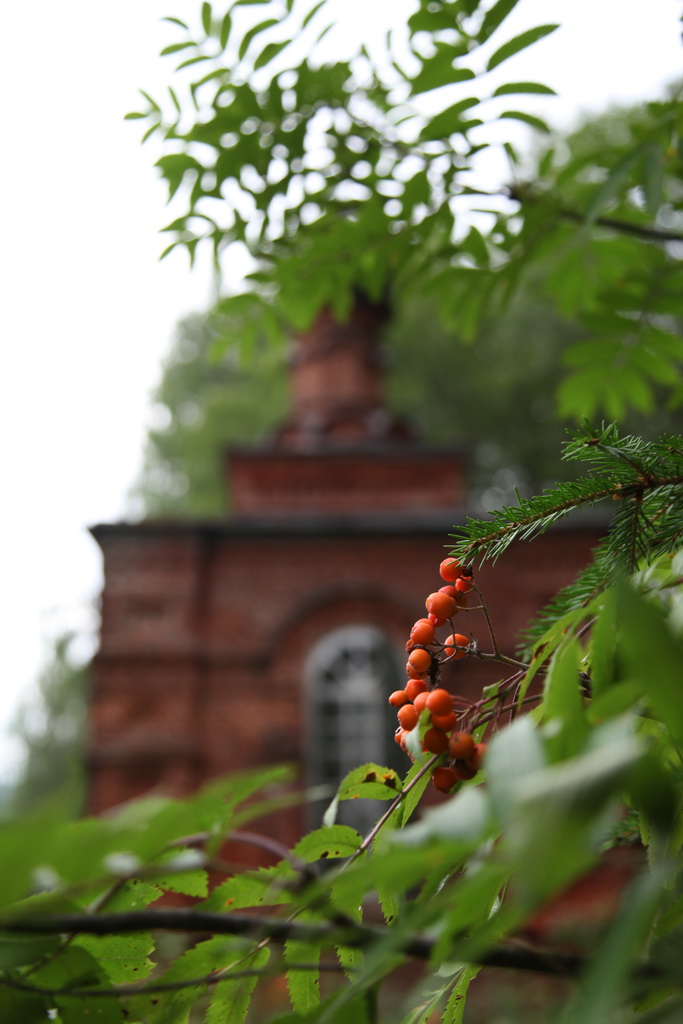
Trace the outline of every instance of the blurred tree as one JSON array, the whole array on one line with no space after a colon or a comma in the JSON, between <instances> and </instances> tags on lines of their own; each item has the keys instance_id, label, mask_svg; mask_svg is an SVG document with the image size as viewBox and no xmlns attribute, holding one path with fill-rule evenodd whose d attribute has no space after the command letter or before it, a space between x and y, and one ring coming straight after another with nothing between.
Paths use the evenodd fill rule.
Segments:
<instances>
[{"instance_id":1,"label":"blurred tree","mask_svg":"<svg viewBox=\"0 0 683 1024\"><path fill-rule=\"evenodd\" d=\"M37 682L36 693L21 704L14 721L13 729L24 745L24 763L9 802L9 812L25 814L48 800L54 801L68 816L75 816L82 810L85 787L85 761L88 666L77 661L72 652L74 633L65 633L58 637Z\"/></svg>"},{"instance_id":2,"label":"blurred tree","mask_svg":"<svg viewBox=\"0 0 683 1024\"><path fill-rule=\"evenodd\" d=\"M175 87L158 101L144 92L144 108L128 116L146 122L145 138L156 135L164 149L158 165L176 209L185 210L167 225L171 248L185 246L192 260L199 243L211 245L217 262L226 246L247 248L256 265L243 293L223 298L217 307L230 318L225 340L249 347L261 332L273 341L309 325L324 304L345 317L359 287L371 298L401 302L430 295L443 322L466 341L481 337L492 315L505 317L515 295L543 275L545 291L558 315L578 323L582 332L563 352L559 410L567 418L655 411L663 390L675 405L682 401L680 366L683 348L676 321L683 315L683 188L683 112L678 89L659 101L645 104L615 132L594 131L555 141L547 124L529 108L535 94L553 94L546 85L506 76L507 62L557 29L557 24L538 25L510 39L506 20L517 0L420 0L401 37L390 33L386 52L376 55L362 45L350 60L298 59L303 47L314 53L319 26L329 11L324 1L315 5L287 3L278 17L256 22L237 17L241 2L225 10L204 2L196 25L169 18L181 37L162 51L178 63ZM546 140L534 160L522 159L504 129L511 121L525 124ZM502 151L509 164L508 180L492 188L481 186L482 151Z\"/></svg>"},{"instance_id":3,"label":"blurred tree","mask_svg":"<svg viewBox=\"0 0 683 1024\"><path fill-rule=\"evenodd\" d=\"M281 352L265 346L249 360L242 358L236 349L226 352L218 360L210 358L219 335L216 316L196 314L185 319L178 325L176 337L162 370L161 380L153 396L153 412L159 423L149 428L142 470L131 494L133 500L148 515L183 515L210 516L225 512L227 496L220 455L228 443L260 441L284 416L287 399Z\"/></svg>"}]
</instances>

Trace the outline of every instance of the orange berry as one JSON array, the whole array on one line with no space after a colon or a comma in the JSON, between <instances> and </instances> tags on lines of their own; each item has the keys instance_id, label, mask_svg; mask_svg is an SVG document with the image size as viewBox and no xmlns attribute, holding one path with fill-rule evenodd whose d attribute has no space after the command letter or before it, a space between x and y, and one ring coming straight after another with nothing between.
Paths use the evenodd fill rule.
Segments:
<instances>
[{"instance_id":1,"label":"orange berry","mask_svg":"<svg viewBox=\"0 0 683 1024\"><path fill-rule=\"evenodd\" d=\"M406 664L406 673L409 679L421 679L425 673L420 672L419 673L409 660Z\"/></svg>"},{"instance_id":2,"label":"orange berry","mask_svg":"<svg viewBox=\"0 0 683 1024\"><path fill-rule=\"evenodd\" d=\"M428 695L427 691L423 691L414 697L413 705L418 713L418 714L425 708Z\"/></svg>"},{"instance_id":3,"label":"orange berry","mask_svg":"<svg viewBox=\"0 0 683 1024\"><path fill-rule=\"evenodd\" d=\"M440 592L436 592L429 595L425 603L428 612L440 618L447 619L451 617L457 611L458 607L456 601L448 595Z\"/></svg>"},{"instance_id":4,"label":"orange berry","mask_svg":"<svg viewBox=\"0 0 683 1024\"><path fill-rule=\"evenodd\" d=\"M389 704L395 707L400 707L409 702L408 696L404 690L395 690L390 696L388 700Z\"/></svg>"},{"instance_id":5,"label":"orange berry","mask_svg":"<svg viewBox=\"0 0 683 1024\"><path fill-rule=\"evenodd\" d=\"M425 734L423 740L423 750L435 754L445 753L448 746L448 739L445 734L436 728L431 727Z\"/></svg>"},{"instance_id":6,"label":"orange berry","mask_svg":"<svg viewBox=\"0 0 683 1024\"><path fill-rule=\"evenodd\" d=\"M448 714L439 716L432 714L431 717L431 722L433 726L443 732L449 732L457 725L457 717L454 711L452 711Z\"/></svg>"},{"instance_id":7,"label":"orange berry","mask_svg":"<svg viewBox=\"0 0 683 1024\"><path fill-rule=\"evenodd\" d=\"M427 672L431 664L432 660L430 653L422 648L417 648L411 652L408 658L408 663L412 666L414 670L421 674Z\"/></svg>"},{"instance_id":8,"label":"orange berry","mask_svg":"<svg viewBox=\"0 0 683 1024\"><path fill-rule=\"evenodd\" d=\"M461 568L461 564L457 559L450 557L442 561L439 568L439 573L444 580L451 582L458 578Z\"/></svg>"},{"instance_id":9,"label":"orange berry","mask_svg":"<svg viewBox=\"0 0 683 1024\"><path fill-rule=\"evenodd\" d=\"M456 594L455 599L460 609L465 609L468 605L468 595L460 591L456 590Z\"/></svg>"},{"instance_id":10,"label":"orange berry","mask_svg":"<svg viewBox=\"0 0 683 1024\"><path fill-rule=\"evenodd\" d=\"M453 787L459 781L455 772L450 766L439 766L434 771L432 777L432 782L436 789L445 793L450 793Z\"/></svg>"},{"instance_id":11,"label":"orange berry","mask_svg":"<svg viewBox=\"0 0 683 1024\"><path fill-rule=\"evenodd\" d=\"M398 710L398 720L402 728L408 731L412 730L417 723L419 716L417 712L412 704L406 704Z\"/></svg>"},{"instance_id":12,"label":"orange berry","mask_svg":"<svg viewBox=\"0 0 683 1024\"><path fill-rule=\"evenodd\" d=\"M415 644L420 644L425 645L429 644L434 640L435 630L434 624L430 623L428 619L424 618L416 621L411 630L410 637L410 641Z\"/></svg>"},{"instance_id":13,"label":"orange berry","mask_svg":"<svg viewBox=\"0 0 683 1024\"><path fill-rule=\"evenodd\" d=\"M439 593L444 593L453 598L457 602L458 592L454 586L450 585L446 585L439 588Z\"/></svg>"},{"instance_id":14,"label":"orange berry","mask_svg":"<svg viewBox=\"0 0 683 1024\"><path fill-rule=\"evenodd\" d=\"M403 746L403 742L407 731L400 726L395 730L395 742L401 746Z\"/></svg>"},{"instance_id":15,"label":"orange berry","mask_svg":"<svg viewBox=\"0 0 683 1024\"><path fill-rule=\"evenodd\" d=\"M468 638L462 634L452 634L446 638L444 652L449 657L453 657L456 661L466 656L466 650L457 648L466 648L470 645Z\"/></svg>"},{"instance_id":16,"label":"orange berry","mask_svg":"<svg viewBox=\"0 0 683 1024\"><path fill-rule=\"evenodd\" d=\"M442 688L438 688L431 691L427 696L426 705L430 712L434 715L447 715L452 711L453 705L451 695L448 691Z\"/></svg>"},{"instance_id":17,"label":"orange berry","mask_svg":"<svg viewBox=\"0 0 683 1024\"><path fill-rule=\"evenodd\" d=\"M471 734L464 732L458 732L452 734L449 739L449 750L450 756L454 759L464 760L472 755L475 749L475 741Z\"/></svg>"},{"instance_id":18,"label":"orange berry","mask_svg":"<svg viewBox=\"0 0 683 1024\"><path fill-rule=\"evenodd\" d=\"M459 577L455 582L454 586L459 592L464 593L469 593L472 589L472 585L471 580L467 579L463 577Z\"/></svg>"},{"instance_id":19,"label":"orange berry","mask_svg":"<svg viewBox=\"0 0 683 1024\"><path fill-rule=\"evenodd\" d=\"M427 619L436 627L440 627L446 622L446 618L441 618L435 615L430 613Z\"/></svg>"},{"instance_id":20,"label":"orange berry","mask_svg":"<svg viewBox=\"0 0 683 1024\"><path fill-rule=\"evenodd\" d=\"M414 701L418 695L427 691L427 685L423 679L419 678L417 679L410 679L405 685L404 690L409 699L410 700Z\"/></svg>"}]
</instances>

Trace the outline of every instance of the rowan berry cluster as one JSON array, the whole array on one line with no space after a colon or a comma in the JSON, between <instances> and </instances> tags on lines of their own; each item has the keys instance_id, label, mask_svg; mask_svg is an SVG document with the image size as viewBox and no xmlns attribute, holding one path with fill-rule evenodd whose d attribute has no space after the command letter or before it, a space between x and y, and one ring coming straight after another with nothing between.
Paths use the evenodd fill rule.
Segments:
<instances>
[{"instance_id":1,"label":"rowan berry cluster","mask_svg":"<svg viewBox=\"0 0 683 1024\"><path fill-rule=\"evenodd\" d=\"M439 571L446 585L428 596L425 603L428 615L414 622L407 645L408 659L406 666L407 681L402 690L393 691L388 702L397 709L398 725L395 740L412 758L407 739L416 729L424 752L448 757L449 763L436 766L432 776L433 785L442 792L450 792L457 782L474 778L481 766L485 752L485 744L476 742L471 733L460 728L463 714L458 712L458 698L438 685L440 668L445 662L461 659L476 651L476 641L454 630L453 617L468 608L468 594L473 590L472 571L453 558L442 560ZM449 623L451 632L442 643L437 638L437 630Z\"/></svg>"}]
</instances>

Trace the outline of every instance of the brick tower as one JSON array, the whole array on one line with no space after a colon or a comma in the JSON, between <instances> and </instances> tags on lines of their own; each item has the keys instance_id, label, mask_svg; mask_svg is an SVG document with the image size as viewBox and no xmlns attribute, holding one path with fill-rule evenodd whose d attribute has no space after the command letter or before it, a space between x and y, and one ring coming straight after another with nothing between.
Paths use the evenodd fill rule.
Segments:
<instances>
[{"instance_id":1,"label":"brick tower","mask_svg":"<svg viewBox=\"0 0 683 1024\"><path fill-rule=\"evenodd\" d=\"M453 525L464 520L466 501L463 452L423 446L383 405L380 335L386 312L360 301L344 325L323 310L313 328L296 340L291 369L292 413L268 445L230 450L225 461L233 498L233 514L222 520L153 521L99 525L91 529L104 554L101 647L94 660L91 720L89 811L98 812L152 789L182 796L213 776L270 763L293 762L302 785L338 782L349 768L369 760L406 765L393 740L394 719L385 697L402 682L406 634L423 607L424 596L436 586L436 570ZM598 537L595 529L558 530L536 542L531 563L525 548L511 550L495 569L480 574L503 644L511 644L515 633L558 587L572 578ZM460 661L445 684L467 694L491 678L491 666ZM275 828L283 842L295 842L304 824L304 811L284 816Z\"/></svg>"}]
</instances>

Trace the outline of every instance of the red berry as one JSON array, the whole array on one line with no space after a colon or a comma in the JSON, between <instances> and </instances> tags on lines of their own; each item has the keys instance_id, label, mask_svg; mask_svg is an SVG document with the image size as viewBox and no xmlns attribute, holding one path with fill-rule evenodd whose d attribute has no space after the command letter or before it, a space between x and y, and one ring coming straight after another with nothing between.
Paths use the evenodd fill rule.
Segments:
<instances>
[{"instance_id":1,"label":"red berry","mask_svg":"<svg viewBox=\"0 0 683 1024\"><path fill-rule=\"evenodd\" d=\"M434 771L432 778L432 782L436 789L445 793L450 793L454 786L458 780L456 773L450 766L439 766Z\"/></svg>"},{"instance_id":2,"label":"red berry","mask_svg":"<svg viewBox=\"0 0 683 1024\"><path fill-rule=\"evenodd\" d=\"M458 760L460 759L454 761L453 768L456 775L459 780L466 781L474 778L477 773L476 771L469 768L464 760Z\"/></svg>"},{"instance_id":3,"label":"red berry","mask_svg":"<svg viewBox=\"0 0 683 1024\"><path fill-rule=\"evenodd\" d=\"M446 622L446 618L441 618L437 616L430 613L428 617L429 621L436 627L440 627Z\"/></svg>"},{"instance_id":4,"label":"red berry","mask_svg":"<svg viewBox=\"0 0 683 1024\"><path fill-rule=\"evenodd\" d=\"M459 577L455 582L454 586L459 592L463 593L467 593L472 590L472 585L471 580L461 577Z\"/></svg>"},{"instance_id":5,"label":"red berry","mask_svg":"<svg viewBox=\"0 0 683 1024\"><path fill-rule=\"evenodd\" d=\"M467 767L476 773L481 769L487 750L487 745L484 743L476 743L473 752L465 760Z\"/></svg>"},{"instance_id":6,"label":"red berry","mask_svg":"<svg viewBox=\"0 0 683 1024\"><path fill-rule=\"evenodd\" d=\"M435 754L445 753L448 746L448 740L445 734L439 730L432 727L425 734L423 740L423 750Z\"/></svg>"},{"instance_id":7,"label":"red berry","mask_svg":"<svg viewBox=\"0 0 683 1024\"><path fill-rule=\"evenodd\" d=\"M454 759L464 760L472 755L475 749L475 741L471 734L464 732L458 732L451 735L449 741L449 750L450 756Z\"/></svg>"}]
</instances>

